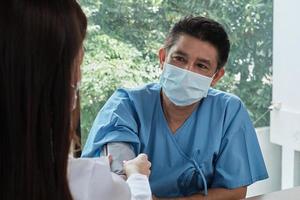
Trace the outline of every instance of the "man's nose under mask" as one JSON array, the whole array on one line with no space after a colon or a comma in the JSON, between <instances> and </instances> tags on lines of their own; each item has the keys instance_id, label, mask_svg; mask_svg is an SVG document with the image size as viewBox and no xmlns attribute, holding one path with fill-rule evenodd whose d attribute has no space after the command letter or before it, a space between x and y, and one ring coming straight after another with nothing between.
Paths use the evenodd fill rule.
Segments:
<instances>
[{"instance_id":1,"label":"man's nose under mask","mask_svg":"<svg viewBox=\"0 0 300 200\"><path fill-rule=\"evenodd\" d=\"M163 92L168 98L173 103L178 106L185 106L190 105L199 101L203 98L206 97L211 84L213 78L204 76L188 70L183 69L167 63L164 63L163 71L160 78L160 83L162 87Z\"/></svg>"}]
</instances>

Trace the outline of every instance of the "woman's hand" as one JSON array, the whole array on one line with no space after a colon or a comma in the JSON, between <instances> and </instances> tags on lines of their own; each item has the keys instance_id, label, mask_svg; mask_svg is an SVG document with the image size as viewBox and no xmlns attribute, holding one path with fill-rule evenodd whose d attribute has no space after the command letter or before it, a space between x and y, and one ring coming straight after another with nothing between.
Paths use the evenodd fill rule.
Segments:
<instances>
[{"instance_id":1,"label":"woman's hand","mask_svg":"<svg viewBox=\"0 0 300 200\"><path fill-rule=\"evenodd\" d=\"M125 161L124 162L124 169L127 176L128 177L133 174L135 173L139 173L145 175L149 177L150 173L151 162L148 161L148 157L147 155L142 153L143 154L140 154L135 158L131 160Z\"/></svg>"}]
</instances>

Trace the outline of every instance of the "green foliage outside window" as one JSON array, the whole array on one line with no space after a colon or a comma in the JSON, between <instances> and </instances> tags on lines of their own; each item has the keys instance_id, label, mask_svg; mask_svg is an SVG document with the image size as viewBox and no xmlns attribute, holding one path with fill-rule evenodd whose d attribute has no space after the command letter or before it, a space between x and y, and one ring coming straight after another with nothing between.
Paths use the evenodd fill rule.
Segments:
<instances>
[{"instance_id":1,"label":"green foliage outside window","mask_svg":"<svg viewBox=\"0 0 300 200\"><path fill-rule=\"evenodd\" d=\"M82 68L83 74L81 93L81 99L82 143L85 143L86 137L98 112L117 87L132 87L146 83L157 81L160 73L158 64L157 53L162 44L171 26L182 17L188 15L200 15L212 18L224 25L229 34L232 45L229 61L225 67L226 75L218 84L216 88L233 93L240 97L247 107L253 122L267 111L271 98L272 47L272 10L273 5L271 0L165 0L81 0L80 2L89 18L88 34L85 43L85 60ZM269 125L269 115L266 115L255 124L256 127Z\"/></svg>"}]
</instances>

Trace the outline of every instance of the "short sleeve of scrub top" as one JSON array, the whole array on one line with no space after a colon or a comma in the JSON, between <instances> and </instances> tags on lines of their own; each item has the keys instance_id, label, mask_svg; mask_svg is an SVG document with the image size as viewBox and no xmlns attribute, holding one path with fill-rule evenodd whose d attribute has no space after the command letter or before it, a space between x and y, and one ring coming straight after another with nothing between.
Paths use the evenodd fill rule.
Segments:
<instances>
[{"instance_id":1,"label":"short sleeve of scrub top","mask_svg":"<svg viewBox=\"0 0 300 200\"><path fill-rule=\"evenodd\" d=\"M140 143L139 139L137 135L138 132L137 115L133 108L133 105L129 98L127 93L122 89L118 89L108 100L106 104L102 108L99 112L94 122L83 151L81 157L95 157L100 156L100 153L103 146L104 145L109 142L126 142L130 143L133 147L135 152L139 152L140 147Z\"/></svg>"},{"instance_id":2,"label":"short sleeve of scrub top","mask_svg":"<svg viewBox=\"0 0 300 200\"><path fill-rule=\"evenodd\" d=\"M252 184L254 182L267 178L268 176L255 131L248 114L247 111L242 103L239 99L233 99L228 103L227 108L234 112L228 112L228 116L224 121L224 135L220 146L219 153L216 159L215 169L213 181L211 185L212 188L218 188L218 187L231 189Z\"/></svg>"}]
</instances>

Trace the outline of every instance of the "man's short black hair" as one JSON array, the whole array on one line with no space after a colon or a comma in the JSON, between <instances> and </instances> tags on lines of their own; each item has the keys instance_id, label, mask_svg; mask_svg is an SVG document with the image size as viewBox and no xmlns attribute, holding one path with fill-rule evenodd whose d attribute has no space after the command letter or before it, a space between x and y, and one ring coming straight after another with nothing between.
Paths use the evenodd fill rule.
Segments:
<instances>
[{"instance_id":1,"label":"man's short black hair","mask_svg":"<svg viewBox=\"0 0 300 200\"><path fill-rule=\"evenodd\" d=\"M230 42L227 34L223 26L217 22L211 19L205 17L199 16L193 17L195 16L187 16L182 19L175 24L171 29L166 39L164 47L167 51L176 43L180 35L186 34L197 38L203 41L208 42L215 47L218 53L218 63L217 70L223 67L227 61L230 49Z\"/></svg>"}]
</instances>

